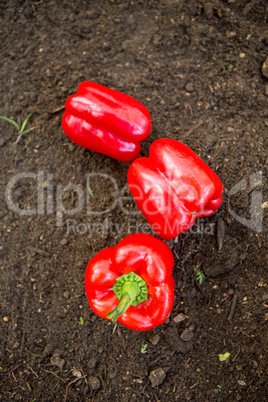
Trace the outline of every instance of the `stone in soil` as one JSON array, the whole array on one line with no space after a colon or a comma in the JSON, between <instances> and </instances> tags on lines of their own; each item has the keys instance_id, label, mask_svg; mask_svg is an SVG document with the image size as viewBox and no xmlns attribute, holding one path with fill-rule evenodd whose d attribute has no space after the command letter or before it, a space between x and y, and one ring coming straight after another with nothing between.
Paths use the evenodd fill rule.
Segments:
<instances>
[{"instance_id":1,"label":"stone in soil","mask_svg":"<svg viewBox=\"0 0 268 402\"><path fill-rule=\"evenodd\" d=\"M166 375L165 371L161 368L158 368L150 372L149 379L151 382L152 387L156 387L162 384L166 376Z\"/></svg>"},{"instance_id":2,"label":"stone in soil","mask_svg":"<svg viewBox=\"0 0 268 402\"><path fill-rule=\"evenodd\" d=\"M94 357L92 357L88 362L87 366L89 367L87 368L95 368L97 363L97 359Z\"/></svg>"},{"instance_id":3,"label":"stone in soil","mask_svg":"<svg viewBox=\"0 0 268 402\"><path fill-rule=\"evenodd\" d=\"M178 315L173 318L173 321L177 324L180 322L184 321L184 320L188 318L182 313L179 313Z\"/></svg>"},{"instance_id":4,"label":"stone in soil","mask_svg":"<svg viewBox=\"0 0 268 402\"><path fill-rule=\"evenodd\" d=\"M58 368L62 369L65 363L65 360L61 358L59 352L58 354L57 352L53 354L50 360L50 362L53 366L57 366Z\"/></svg>"},{"instance_id":5,"label":"stone in soil","mask_svg":"<svg viewBox=\"0 0 268 402\"><path fill-rule=\"evenodd\" d=\"M160 337L158 334L153 334L149 336L149 340L151 344L156 345L157 345L158 341L159 343Z\"/></svg>"},{"instance_id":6,"label":"stone in soil","mask_svg":"<svg viewBox=\"0 0 268 402\"><path fill-rule=\"evenodd\" d=\"M188 82L190 83L187 83L185 87L186 91L191 92L195 91L194 90L194 87L192 82Z\"/></svg>"},{"instance_id":7,"label":"stone in soil","mask_svg":"<svg viewBox=\"0 0 268 402\"><path fill-rule=\"evenodd\" d=\"M97 390L101 387L101 383L99 379L99 378L92 376L91 375L88 379L89 386L90 386L93 391Z\"/></svg>"}]
</instances>

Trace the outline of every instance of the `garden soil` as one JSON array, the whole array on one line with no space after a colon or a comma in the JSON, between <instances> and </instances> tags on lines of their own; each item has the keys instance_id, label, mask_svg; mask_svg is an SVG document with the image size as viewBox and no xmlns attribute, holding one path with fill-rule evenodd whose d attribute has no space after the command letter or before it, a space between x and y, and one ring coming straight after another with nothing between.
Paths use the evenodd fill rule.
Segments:
<instances>
[{"instance_id":1,"label":"garden soil","mask_svg":"<svg viewBox=\"0 0 268 402\"><path fill-rule=\"evenodd\" d=\"M0 401L52 401L267 401L268 290L267 279L267 199L268 61L268 8L265 0L226 0L104 1L16 1L1 1L1 81L0 114L12 118L21 126L27 115L33 112L25 128L30 130L19 137L15 126L6 121L0 120L1 175L0 300ZM151 233L144 218L137 210L126 185L129 165L79 147L67 138L61 127L65 99L76 92L79 82L90 80L126 93L145 104L152 116L152 133L142 145L141 155L147 156L150 144L156 139L164 137L176 139L188 145L218 174L224 185L223 205L212 217L199 219L190 231L169 242L175 257L174 275L176 287L173 311L166 323L148 332L136 332L98 317L90 310L84 288L84 273L88 261L103 248L116 245L126 235L137 232Z\"/></svg>"}]
</instances>

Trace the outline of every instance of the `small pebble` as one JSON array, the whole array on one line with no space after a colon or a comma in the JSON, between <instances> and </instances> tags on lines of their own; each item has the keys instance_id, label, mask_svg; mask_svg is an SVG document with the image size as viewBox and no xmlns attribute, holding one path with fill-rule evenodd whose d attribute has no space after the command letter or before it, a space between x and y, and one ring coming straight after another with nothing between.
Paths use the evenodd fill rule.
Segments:
<instances>
[{"instance_id":1,"label":"small pebble","mask_svg":"<svg viewBox=\"0 0 268 402\"><path fill-rule=\"evenodd\" d=\"M173 318L173 320L176 324L185 320L186 319L188 318L182 313L179 314Z\"/></svg>"},{"instance_id":2,"label":"small pebble","mask_svg":"<svg viewBox=\"0 0 268 402\"><path fill-rule=\"evenodd\" d=\"M239 57L243 59L246 55L245 53L241 53L240 52Z\"/></svg>"},{"instance_id":3,"label":"small pebble","mask_svg":"<svg viewBox=\"0 0 268 402\"><path fill-rule=\"evenodd\" d=\"M262 301L267 301L268 299L268 294L264 294L262 297Z\"/></svg>"},{"instance_id":4,"label":"small pebble","mask_svg":"<svg viewBox=\"0 0 268 402\"><path fill-rule=\"evenodd\" d=\"M91 376L88 379L89 386L90 386L93 391L97 390L101 387L101 383L99 379L97 377Z\"/></svg>"},{"instance_id":5,"label":"small pebble","mask_svg":"<svg viewBox=\"0 0 268 402\"><path fill-rule=\"evenodd\" d=\"M195 91L194 90L194 87L192 82L188 82L190 83L187 83L185 87L186 91L191 92Z\"/></svg>"},{"instance_id":6,"label":"small pebble","mask_svg":"<svg viewBox=\"0 0 268 402\"><path fill-rule=\"evenodd\" d=\"M246 386L246 385L245 381L241 380L239 380L238 383L240 386Z\"/></svg>"},{"instance_id":7,"label":"small pebble","mask_svg":"<svg viewBox=\"0 0 268 402\"><path fill-rule=\"evenodd\" d=\"M70 295L69 291L65 291L64 293L63 291L63 297L67 299L68 299Z\"/></svg>"},{"instance_id":8,"label":"small pebble","mask_svg":"<svg viewBox=\"0 0 268 402\"><path fill-rule=\"evenodd\" d=\"M74 369L72 371L72 375L78 378L81 378L82 376L82 374L80 370Z\"/></svg>"},{"instance_id":9,"label":"small pebble","mask_svg":"<svg viewBox=\"0 0 268 402\"><path fill-rule=\"evenodd\" d=\"M165 371L161 368L158 368L150 372L149 379L151 382L152 387L156 387L162 384L166 376L166 375Z\"/></svg>"},{"instance_id":10,"label":"small pebble","mask_svg":"<svg viewBox=\"0 0 268 402\"><path fill-rule=\"evenodd\" d=\"M157 345L160 339L160 336L157 334L153 334L149 336L149 340L151 344L156 345Z\"/></svg>"},{"instance_id":11,"label":"small pebble","mask_svg":"<svg viewBox=\"0 0 268 402\"><path fill-rule=\"evenodd\" d=\"M234 291L233 289L228 289L228 293L227 291L228 295L233 295Z\"/></svg>"},{"instance_id":12,"label":"small pebble","mask_svg":"<svg viewBox=\"0 0 268 402\"><path fill-rule=\"evenodd\" d=\"M88 368L95 368L97 363L97 359L95 357L91 357L87 364Z\"/></svg>"},{"instance_id":13,"label":"small pebble","mask_svg":"<svg viewBox=\"0 0 268 402\"><path fill-rule=\"evenodd\" d=\"M10 319L6 316L4 316L3 319L4 322L8 322L9 320Z\"/></svg>"},{"instance_id":14,"label":"small pebble","mask_svg":"<svg viewBox=\"0 0 268 402\"><path fill-rule=\"evenodd\" d=\"M65 360L60 357L59 353L54 353L50 360L50 363L54 366L56 366L60 368L61 369L62 369L65 363Z\"/></svg>"},{"instance_id":15,"label":"small pebble","mask_svg":"<svg viewBox=\"0 0 268 402\"><path fill-rule=\"evenodd\" d=\"M68 239L64 238L60 241L60 245L65 246L63 245L67 245L68 241Z\"/></svg>"}]
</instances>

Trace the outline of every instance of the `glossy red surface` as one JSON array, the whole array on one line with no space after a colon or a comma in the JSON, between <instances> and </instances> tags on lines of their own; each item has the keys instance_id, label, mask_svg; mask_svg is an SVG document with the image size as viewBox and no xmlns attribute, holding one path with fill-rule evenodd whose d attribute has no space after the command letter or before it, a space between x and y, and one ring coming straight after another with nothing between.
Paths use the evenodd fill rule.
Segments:
<instances>
[{"instance_id":1,"label":"glossy red surface","mask_svg":"<svg viewBox=\"0 0 268 402\"><path fill-rule=\"evenodd\" d=\"M138 158L131 164L128 174L128 183L137 205L155 232L161 237L168 240L173 238L190 229L198 217L211 215L220 207L222 200L222 183L214 171L210 168L187 146L177 141L165 138L157 140L151 145L149 153L149 158Z\"/></svg>"},{"instance_id":2,"label":"glossy red surface","mask_svg":"<svg viewBox=\"0 0 268 402\"><path fill-rule=\"evenodd\" d=\"M132 271L139 275L147 283L148 293L148 299L135 307L131 305L128 310L118 318L118 322L133 330L143 331L151 329L165 322L172 310L174 295L174 280L172 276L174 261L173 254L167 245L160 240L148 234L139 233L128 236L119 242L117 246L107 248L98 253L88 264L85 275L85 284L87 296L90 306L95 313L100 316L107 319L107 314L113 310L118 304L119 300L112 289L116 281L116 278Z\"/></svg>"},{"instance_id":3,"label":"glossy red surface","mask_svg":"<svg viewBox=\"0 0 268 402\"><path fill-rule=\"evenodd\" d=\"M151 119L150 114L144 105L127 95L103 86L93 82L86 81L80 84L78 88L78 92L67 99L65 106L66 111L63 116L62 123L62 127L64 131L70 139L79 145L89 149L106 155L121 161L131 161L138 156L140 149L140 142L147 138L151 131Z\"/></svg>"}]
</instances>

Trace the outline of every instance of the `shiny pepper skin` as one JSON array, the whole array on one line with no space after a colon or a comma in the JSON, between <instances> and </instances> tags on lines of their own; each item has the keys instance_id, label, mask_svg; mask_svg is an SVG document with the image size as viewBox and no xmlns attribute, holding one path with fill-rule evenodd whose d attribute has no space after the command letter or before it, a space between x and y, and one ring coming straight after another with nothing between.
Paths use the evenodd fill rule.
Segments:
<instances>
[{"instance_id":1,"label":"shiny pepper skin","mask_svg":"<svg viewBox=\"0 0 268 402\"><path fill-rule=\"evenodd\" d=\"M66 111L63 116L62 121L62 127L67 136L75 143L96 152L104 154L120 161L128 162L133 160L139 155L141 147L141 142L147 138L151 131L151 119L150 114L146 107L138 101L127 95L93 82L85 81L79 85L77 93L68 98L65 104Z\"/></svg>"},{"instance_id":2,"label":"shiny pepper skin","mask_svg":"<svg viewBox=\"0 0 268 402\"><path fill-rule=\"evenodd\" d=\"M173 239L181 233L189 230L192 226L197 218L211 215L221 206L223 187L219 178L212 169L205 164L189 147L175 140L164 138L153 142L149 151L149 157L144 157L136 159L130 166L128 173L128 182L130 189L138 207L145 217L152 228L159 237L168 240Z\"/></svg>"},{"instance_id":3,"label":"shiny pepper skin","mask_svg":"<svg viewBox=\"0 0 268 402\"><path fill-rule=\"evenodd\" d=\"M87 296L91 309L99 316L107 319L107 315L124 325L129 328L138 331L144 331L149 330L165 322L171 313L174 299L174 280L172 276L172 272L174 261L172 253L168 246L160 240L148 234L138 233L127 236L114 247L109 247L99 252L88 264L85 275L85 284ZM131 304L123 314L119 307L119 303L124 304L124 297L128 302L128 295L131 291L132 286L137 293L132 298ZM120 302L116 292L122 298Z\"/></svg>"}]
</instances>

